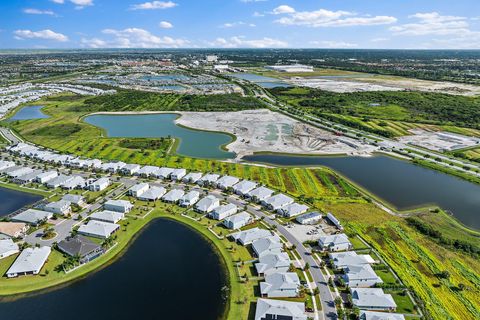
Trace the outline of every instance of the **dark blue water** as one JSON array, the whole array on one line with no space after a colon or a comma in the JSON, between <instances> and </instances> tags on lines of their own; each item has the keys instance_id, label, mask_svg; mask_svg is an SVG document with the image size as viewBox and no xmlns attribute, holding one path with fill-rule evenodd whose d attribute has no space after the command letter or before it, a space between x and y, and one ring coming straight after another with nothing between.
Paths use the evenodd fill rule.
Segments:
<instances>
[{"instance_id":1,"label":"dark blue water","mask_svg":"<svg viewBox=\"0 0 480 320\"><path fill-rule=\"evenodd\" d=\"M37 319L60 320L98 320L102 319L129 320L171 319L180 320L215 320L221 318L226 309L221 290L226 284L224 270L218 257L209 243L198 233L179 223L164 219L159 219L150 223L119 260L86 278L59 289L9 302L0 303L0 320L33 320Z\"/></svg>"},{"instance_id":2,"label":"dark blue water","mask_svg":"<svg viewBox=\"0 0 480 320\"><path fill-rule=\"evenodd\" d=\"M415 165L409 162L400 160L385 156L379 156L367 158L361 157L317 157L274 155L253 155L242 158L248 161L260 162L283 166L311 166L318 165L327 166L339 172L358 184L400 209L407 209L421 206L427 204L436 204L452 213L456 218L469 227L480 229L480 185L468 182L450 175Z\"/></svg>"},{"instance_id":3,"label":"dark blue water","mask_svg":"<svg viewBox=\"0 0 480 320\"><path fill-rule=\"evenodd\" d=\"M9 119L9 121L22 120L41 119L45 118L49 118L49 116L43 113L41 110L44 106L26 106L21 109Z\"/></svg>"},{"instance_id":4,"label":"dark blue water","mask_svg":"<svg viewBox=\"0 0 480 320\"><path fill-rule=\"evenodd\" d=\"M18 191L0 187L0 217L7 215L27 205L32 204L42 199L42 196L37 195Z\"/></svg>"}]
</instances>

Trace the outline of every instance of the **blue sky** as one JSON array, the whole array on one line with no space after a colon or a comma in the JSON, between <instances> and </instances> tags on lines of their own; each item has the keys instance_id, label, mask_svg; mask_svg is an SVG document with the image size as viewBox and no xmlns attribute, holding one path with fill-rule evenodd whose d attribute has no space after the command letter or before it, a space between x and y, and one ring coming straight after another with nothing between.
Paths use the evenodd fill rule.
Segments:
<instances>
[{"instance_id":1,"label":"blue sky","mask_svg":"<svg viewBox=\"0 0 480 320\"><path fill-rule=\"evenodd\" d=\"M443 48L452 49L480 49L480 0L281 0L166 0L162 1L116 0L0 0L0 48L155 48L188 47L262 48L266 47L285 48L394 48L417 49Z\"/></svg>"}]
</instances>

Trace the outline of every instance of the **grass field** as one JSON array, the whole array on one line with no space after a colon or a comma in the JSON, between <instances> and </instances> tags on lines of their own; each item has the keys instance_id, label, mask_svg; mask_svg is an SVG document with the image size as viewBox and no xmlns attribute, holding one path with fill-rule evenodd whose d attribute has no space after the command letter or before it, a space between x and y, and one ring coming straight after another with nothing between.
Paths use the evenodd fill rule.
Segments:
<instances>
[{"instance_id":1,"label":"grass field","mask_svg":"<svg viewBox=\"0 0 480 320\"><path fill-rule=\"evenodd\" d=\"M270 70L263 68L245 68L247 71L264 76L268 77L279 78L302 77L329 76L341 76L348 75L352 76L359 75L364 75L363 73L341 70L333 69L315 68L313 72L309 72L289 73L281 72Z\"/></svg>"},{"instance_id":2,"label":"grass field","mask_svg":"<svg viewBox=\"0 0 480 320\"><path fill-rule=\"evenodd\" d=\"M371 204L333 204L326 205L326 209L331 210L343 221L347 232L359 235L375 248L396 273L407 287L412 289L423 302L425 308L433 319L474 319L480 317L480 301L476 298L480 292L480 279L476 270L480 270L480 261L476 258L449 250L424 236L408 226L402 218L389 215ZM437 275L443 271L448 271L450 275L449 279L442 279ZM452 233L463 233L462 229L457 226L450 226ZM460 284L466 285L464 290L458 290ZM480 238L476 238L477 246L480 242Z\"/></svg>"}]
</instances>

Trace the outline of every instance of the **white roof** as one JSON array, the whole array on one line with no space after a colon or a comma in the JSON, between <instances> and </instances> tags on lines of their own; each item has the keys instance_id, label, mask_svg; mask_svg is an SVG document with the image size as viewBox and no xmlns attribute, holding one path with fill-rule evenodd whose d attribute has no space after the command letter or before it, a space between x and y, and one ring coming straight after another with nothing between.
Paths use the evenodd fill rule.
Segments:
<instances>
[{"instance_id":1,"label":"white roof","mask_svg":"<svg viewBox=\"0 0 480 320\"><path fill-rule=\"evenodd\" d=\"M279 253L282 251L283 245L280 239L277 235L273 235L255 240L252 244L252 248L259 258L260 257L266 253Z\"/></svg>"},{"instance_id":2,"label":"white roof","mask_svg":"<svg viewBox=\"0 0 480 320\"><path fill-rule=\"evenodd\" d=\"M210 209L219 205L220 200L216 197L212 195L208 195L200 200L195 206L198 210L204 211Z\"/></svg>"},{"instance_id":3,"label":"white roof","mask_svg":"<svg viewBox=\"0 0 480 320\"><path fill-rule=\"evenodd\" d=\"M199 197L200 196L200 192L195 190L193 190L185 194L181 199L181 201L192 201L194 199Z\"/></svg>"},{"instance_id":4,"label":"white roof","mask_svg":"<svg viewBox=\"0 0 480 320\"><path fill-rule=\"evenodd\" d=\"M405 318L403 314L394 313L386 312L379 312L373 311L361 310L359 319L362 320L404 320Z\"/></svg>"},{"instance_id":5,"label":"white roof","mask_svg":"<svg viewBox=\"0 0 480 320\"><path fill-rule=\"evenodd\" d=\"M275 316L281 316L290 317L289 320L307 320L307 316L305 313L305 307L304 303L298 302L294 302L261 298L257 300L255 316L254 320L263 320L268 319L266 315Z\"/></svg>"},{"instance_id":6,"label":"white roof","mask_svg":"<svg viewBox=\"0 0 480 320\"><path fill-rule=\"evenodd\" d=\"M199 181L212 183L217 181L219 179L220 175L216 174L206 174L206 175L202 177Z\"/></svg>"},{"instance_id":7,"label":"white roof","mask_svg":"<svg viewBox=\"0 0 480 320\"><path fill-rule=\"evenodd\" d=\"M272 206L273 208L282 207L293 202L293 200L292 198L280 193L280 194L275 195L268 198L263 201L268 205Z\"/></svg>"},{"instance_id":8,"label":"white roof","mask_svg":"<svg viewBox=\"0 0 480 320\"><path fill-rule=\"evenodd\" d=\"M294 202L294 203L289 204L281 208L282 211L291 216L297 215L298 214L304 212L309 209L309 207L303 204L299 204Z\"/></svg>"},{"instance_id":9,"label":"white roof","mask_svg":"<svg viewBox=\"0 0 480 320\"><path fill-rule=\"evenodd\" d=\"M248 212L244 211L239 213L238 213L228 217L223 221L226 222L230 222L234 224L238 222L245 222L249 221L252 217L251 216Z\"/></svg>"},{"instance_id":10,"label":"white roof","mask_svg":"<svg viewBox=\"0 0 480 320\"><path fill-rule=\"evenodd\" d=\"M357 265L370 264L375 262L373 258L369 255L359 255L354 251L349 251L345 252L335 252L329 253L330 259L332 259L334 265L338 268L342 268L348 265Z\"/></svg>"},{"instance_id":11,"label":"white roof","mask_svg":"<svg viewBox=\"0 0 480 320\"><path fill-rule=\"evenodd\" d=\"M149 184L147 183L139 183L135 185L130 188L129 191L137 192L138 191L142 190L146 188L148 189L149 188Z\"/></svg>"},{"instance_id":12,"label":"white roof","mask_svg":"<svg viewBox=\"0 0 480 320\"><path fill-rule=\"evenodd\" d=\"M79 233L84 233L88 234L95 235L106 238L110 236L116 229L120 227L120 225L112 223L105 222L101 221L91 220L85 225L81 225L78 230Z\"/></svg>"},{"instance_id":13,"label":"white roof","mask_svg":"<svg viewBox=\"0 0 480 320\"><path fill-rule=\"evenodd\" d=\"M372 267L368 264L363 264L365 265L347 265L345 271L345 275L348 279L349 281L362 280L374 280L378 282L379 283L383 282L380 277L376 274Z\"/></svg>"},{"instance_id":14,"label":"white roof","mask_svg":"<svg viewBox=\"0 0 480 320\"><path fill-rule=\"evenodd\" d=\"M125 200L108 200L105 204L105 205L112 206L117 206L127 208L129 208L133 206L129 201Z\"/></svg>"},{"instance_id":15,"label":"white roof","mask_svg":"<svg viewBox=\"0 0 480 320\"><path fill-rule=\"evenodd\" d=\"M8 253L14 251L18 251L19 249L18 245L11 239L9 238L5 239L0 239L0 256L6 253Z\"/></svg>"},{"instance_id":16,"label":"white roof","mask_svg":"<svg viewBox=\"0 0 480 320\"><path fill-rule=\"evenodd\" d=\"M262 294L266 294L270 296L275 297L284 296L284 291L296 291L300 285L300 281L297 273L293 272L279 272L277 273L272 273L265 276L265 281L260 283L260 289Z\"/></svg>"},{"instance_id":17,"label":"white roof","mask_svg":"<svg viewBox=\"0 0 480 320\"><path fill-rule=\"evenodd\" d=\"M319 238L319 242L325 246L333 246L341 244L350 243L350 242L347 235L342 233L340 234L338 234L323 236Z\"/></svg>"},{"instance_id":18,"label":"white roof","mask_svg":"<svg viewBox=\"0 0 480 320\"><path fill-rule=\"evenodd\" d=\"M396 308L396 304L393 298L390 294L385 294L382 288L355 288L351 289L352 297L352 301L354 305L360 308L365 307L373 307L392 308Z\"/></svg>"},{"instance_id":19,"label":"white roof","mask_svg":"<svg viewBox=\"0 0 480 320\"><path fill-rule=\"evenodd\" d=\"M105 221L113 223L115 223L122 219L125 215L122 213L111 211L105 210L103 211L95 212L89 216L90 218L94 220Z\"/></svg>"},{"instance_id":20,"label":"white roof","mask_svg":"<svg viewBox=\"0 0 480 320\"><path fill-rule=\"evenodd\" d=\"M174 170L173 168L163 167L161 168L155 172L155 175L159 177L165 178L169 176L173 171Z\"/></svg>"},{"instance_id":21,"label":"white roof","mask_svg":"<svg viewBox=\"0 0 480 320\"><path fill-rule=\"evenodd\" d=\"M231 176L224 176L220 178L216 181L216 182L218 186L225 187L227 188L232 186L236 184L239 180L239 178Z\"/></svg>"},{"instance_id":22,"label":"white roof","mask_svg":"<svg viewBox=\"0 0 480 320\"><path fill-rule=\"evenodd\" d=\"M192 172L190 173L189 173L185 176L183 178L184 181L190 181L195 182L199 180L202 176L202 173L196 172Z\"/></svg>"},{"instance_id":23,"label":"white roof","mask_svg":"<svg viewBox=\"0 0 480 320\"><path fill-rule=\"evenodd\" d=\"M247 193L248 196L252 197L256 197L262 199L266 198L273 194L274 192L274 191L265 187L259 187Z\"/></svg>"},{"instance_id":24,"label":"white roof","mask_svg":"<svg viewBox=\"0 0 480 320\"><path fill-rule=\"evenodd\" d=\"M233 186L233 190L236 192L240 192L240 193L244 194L254 189L257 185L257 183L247 180L243 180Z\"/></svg>"},{"instance_id":25,"label":"white roof","mask_svg":"<svg viewBox=\"0 0 480 320\"><path fill-rule=\"evenodd\" d=\"M23 250L12 265L7 272L7 274L14 274L30 272L38 272L42 267L46 261L51 252L51 248L47 246L36 248L27 248Z\"/></svg>"},{"instance_id":26,"label":"white roof","mask_svg":"<svg viewBox=\"0 0 480 320\"><path fill-rule=\"evenodd\" d=\"M185 193L183 190L179 189L174 189L172 190L171 190L162 197L163 200L170 201L177 201L181 198L182 198Z\"/></svg>"},{"instance_id":27,"label":"white roof","mask_svg":"<svg viewBox=\"0 0 480 320\"><path fill-rule=\"evenodd\" d=\"M166 193L166 189L163 187L152 186L151 188L150 188L145 192L140 195L139 198L144 199L155 200L161 197Z\"/></svg>"},{"instance_id":28,"label":"white roof","mask_svg":"<svg viewBox=\"0 0 480 320\"><path fill-rule=\"evenodd\" d=\"M68 201L72 203L77 204L82 201L84 201L84 200L83 196L79 195L71 194L67 194L62 197L62 200Z\"/></svg>"},{"instance_id":29,"label":"white roof","mask_svg":"<svg viewBox=\"0 0 480 320\"><path fill-rule=\"evenodd\" d=\"M27 222L28 223L35 224L45 219L49 219L54 215L50 212L34 209L28 209L12 217L12 220L17 221Z\"/></svg>"},{"instance_id":30,"label":"white roof","mask_svg":"<svg viewBox=\"0 0 480 320\"><path fill-rule=\"evenodd\" d=\"M231 235L234 239L244 244L248 244L258 239L271 236L272 234L270 231L256 227L254 228L243 231L238 232Z\"/></svg>"},{"instance_id":31,"label":"white roof","mask_svg":"<svg viewBox=\"0 0 480 320\"><path fill-rule=\"evenodd\" d=\"M238 209L236 205L232 203L228 203L228 204L217 206L214 210L215 213L220 214L234 210Z\"/></svg>"},{"instance_id":32,"label":"white roof","mask_svg":"<svg viewBox=\"0 0 480 320\"><path fill-rule=\"evenodd\" d=\"M269 273L279 269L286 271L290 268L291 261L287 253L283 252L275 253L266 254L260 257L259 258L259 262L254 265L258 273Z\"/></svg>"}]
</instances>

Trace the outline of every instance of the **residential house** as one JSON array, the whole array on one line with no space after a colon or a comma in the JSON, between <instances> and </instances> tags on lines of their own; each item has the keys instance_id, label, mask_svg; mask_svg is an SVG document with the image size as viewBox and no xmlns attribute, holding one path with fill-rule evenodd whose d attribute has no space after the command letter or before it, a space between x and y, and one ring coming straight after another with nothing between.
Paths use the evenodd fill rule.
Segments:
<instances>
[{"instance_id":1,"label":"residential house","mask_svg":"<svg viewBox=\"0 0 480 320\"><path fill-rule=\"evenodd\" d=\"M255 267L257 272L259 276L262 276L273 273L281 273L286 272L290 269L291 261L287 253L283 252L278 252L280 253L276 253L268 254L264 255L259 258L259 262L255 263Z\"/></svg>"},{"instance_id":2,"label":"residential house","mask_svg":"<svg viewBox=\"0 0 480 320\"><path fill-rule=\"evenodd\" d=\"M277 213L285 217L290 218L304 213L310 208L307 206L302 204L294 203L296 202L289 204L277 210Z\"/></svg>"},{"instance_id":3,"label":"residential house","mask_svg":"<svg viewBox=\"0 0 480 320\"><path fill-rule=\"evenodd\" d=\"M10 238L6 238L8 239L0 239L0 259L2 259L15 254L19 252L19 246Z\"/></svg>"},{"instance_id":4,"label":"residential house","mask_svg":"<svg viewBox=\"0 0 480 320\"><path fill-rule=\"evenodd\" d=\"M280 194L275 195L268 198L264 199L261 203L266 209L275 211L289 204L293 203L294 200L292 198L280 193Z\"/></svg>"},{"instance_id":5,"label":"residential house","mask_svg":"<svg viewBox=\"0 0 480 320\"><path fill-rule=\"evenodd\" d=\"M0 160L0 171L6 169L10 168L15 166L15 163L11 161L6 161Z\"/></svg>"},{"instance_id":6,"label":"residential house","mask_svg":"<svg viewBox=\"0 0 480 320\"><path fill-rule=\"evenodd\" d=\"M35 275L40 273L41 269L47 260L51 252L51 248L47 246L44 246L36 248L27 248L22 251L15 261L8 270L6 274L9 278L25 275L31 274Z\"/></svg>"},{"instance_id":7,"label":"residential house","mask_svg":"<svg viewBox=\"0 0 480 320\"><path fill-rule=\"evenodd\" d=\"M372 267L368 264L362 265L348 265L343 268L345 273L343 277L347 285L351 288L363 288L372 287L379 283L383 283L382 279L376 274Z\"/></svg>"},{"instance_id":8,"label":"residential house","mask_svg":"<svg viewBox=\"0 0 480 320\"><path fill-rule=\"evenodd\" d=\"M121 168L120 172L125 175L133 175L137 173L141 168L141 166L137 164L127 164L122 168Z\"/></svg>"},{"instance_id":9,"label":"residential house","mask_svg":"<svg viewBox=\"0 0 480 320\"><path fill-rule=\"evenodd\" d=\"M235 184L239 182L239 178L227 175L220 178L216 181L216 184L217 188L224 190L227 190L234 186Z\"/></svg>"},{"instance_id":10,"label":"residential house","mask_svg":"<svg viewBox=\"0 0 480 320\"><path fill-rule=\"evenodd\" d=\"M124 218L124 213L120 212L104 210L105 211L99 211L92 213L89 217L90 219L100 221L112 223L119 223L117 222Z\"/></svg>"},{"instance_id":11,"label":"residential house","mask_svg":"<svg viewBox=\"0 0 480 320\"><path fill-rule=\"evenodd\" d=\"M170 177L171 180L178 181L182 180L182 179L187 173L186 169L180 168L179 169L175 169L171 172Z\"/></svg>"},{"instance_id":12,"label":"residential house","mask_svg":"<svg viewBox=\"0 0 480 320\"><path fill-rule=\"evenodd\" d=\"M157 172L160 168L156 166L143 166L137 173L137 175L145 177L149 177L154 176L155 172Z\"/></svg>"},{"instance_id":13,"label":"residential house","mask_svg":"<svg viewBox=\"0 0 480 320\"><path fill-rule=\"evenodd\" d=\"M371 256L366 254L361 256L354 251L346 251L348 252L329 253L329 257L333 267L338 270L346 268L349 265L367 265L375 263L375 260Z\"/></svg>"},{"instance_id":14,"label":"residential house","mask_svg":"<svg viewBox=\"0 0 480 320\"><path fill-rule=\"evenodd\" d=\"M397 306L393 298L390 294L385 294L382 288L351 288L352 303L356 307L360 309L372 310L387 311L395 311Z\"/></svg>"},{"instance_id":15,"label":"residential house","mask_svg":"<svg viewBox=\"0 0 480 320\"><path fill-rule=\"evenodd\" d=\"M220 220L226 219L225 218L237 213L238 209L236 205L231 203L227 204L218 206L208 215L213 219Z\"/></svg>"},{"instance_id":16,"label":"residential house","mask_svg":"<svg viewBox=\"0 0 480 320\"><path fill-rule=\"evenodd\" d=\"M232 215L226 218L223 222L223 224L226 228L231 229L239 229L253 222L253 218L248 212L244 211L237 214Z\"/></svg>"},{"instance_id":17,"label":"residential house","mask_svg":"<svg viewBox=\"0 0 480 320\"><path fill-rule=\"evenodd\" d=\"M201 213L209 213L219 206L220 204L220 200L216 197L212 195L209 195L203 198L195 204L194 210Z\"/></svg>"},{"instance_id":18,"label":"residential house","mask_svg":"<svg viewBox=\"0 0 480 320\"><path fill-rule=\"evenodd\" d=\"M105 190L110 184L110 179L103 177L95 181L88 186L88 188L90 191L94 191L96 192Z\"/></svg>"},{"instance_id":19,"label":"residential house","mask_svg":"<svg viewBox=\"0 0 480 320\"><path fill-rule=\"evenodd\" d=\"M139 200L146 201L155 201L159 199L166 193L166 189L163 187L151 186L148 190L137 197Z\"/></svg>"},{"instance_id":20,"label":"residential house","mask_svg":"<svg viewBox=\"0 0 480 320\"><path fill-rule=\"evenodd\" d=\"M129 201L123 200L108 200L104 205L104 209L109 211L113 211L117 212L126 213L130 212L133 207L133 206Z\"/></svg>"},{"instance_id":21,"label":"residential house","mask_svg":"<svg viewBox=\"0 0 480 320\"><path fill-rule=\"evenodd\" d=\"M62 198L62 200L70 202L72 204L77 206L81 208L85 206L86 204L85 199L84 197L80 195L70 194L65 194Z\"/></svg>"},{"instance_id":22,"label":"residential house","mask_svg":"<svg viewBox=\"0 0 480 320\"><path fill-rule=\"evenodd\" d=\"M33 182L36 179L37 175L41 173L43 171L39 170L33 170L33 171L27 174L16 177L12 179L12 182L18 184L25 184Z\"/></svg>"},{"instance_id":23,"label":"residential house","mask_svg":"<svg viewBox=\"0 0 480 320\"><path fill-rule=\"evenodd\" d=\"M42 222L52 218L53 217L53 213L45 211L33 209L28 209L12 217L11 220L15 222L24 222L35 226L41 223Z\"/></svg>"},{"instance_id":24,"label":"residential house","mask_svg":"<svg viewBox=\"0 0 480 320\"><path fill-rule=\"evenodd\" d=\"M352 249L353 247L347 236L345 234L341 233L342 234L336 234L324 236L320 237L318 242L320 247L324 250L329 251L347 251Z\"/></svg>"},{"instance_id":25,"label":"residential house","mask_svg":"<svg viewBox=\"0 0 480 320\"><path fill-rule=\"evenodd\" d=\"M200 192L195 190L192 190L183 196L179 201L179 205L183 207L188 207L194 205L200 198Z\"/></svg>"},{"instance_id":26,"label":"residential house","mask_svg":"<svg viewBox=\"0 0 480 320\"><path fill-rule=\"evenodd\" d=\"M322 218L322 214L318 212L311 212L307 213L297 216L296 221L301 224L304 225L311 225L316 224L320 222Z\"/></svg>"},{"instance_id":27,"label":"residential house","mask_svg":"<svg viewBox=\"0 0 480 320\"><path fill-rule=\"evenodd\" d=\"M233 186L232 188L235 194L237 194L243 196L245 195L249 192L256 188L257 184L257 183L247 180L243 180Z\"/></svg>"},{"instance_id":28,"label":"residential house","mask_svg":"<svg viewBox=\"0 0 480 320\"><path fill-rule=\"evenodd\" d=\"M259 203L264 200L270 197L274 192L274 191L265 187L261 187L254 189L247 193L246 196L249 199L254 202Z\"/></svg>"},{"instance_id":29,"label":"residential house","mask_svg":"<svg viewBox=\"0 0 480 320\"><path fill-rule=\"evenodd\" d=\"M0 222L0 235L4 235L13 238L23 238L25 235L29 227L26 223L20 222Z\"/></svg>"},{"instance_id":30,"label":"residential house","mask_svg":"<svg viewBox=\"0 0 480 320\"><path fill-rule=\"evenodd\" d=\"M294 302L281 300L271 299L267 299L259 298L257 302L254 320L307 320L307 316L305 312L305 304L301 302Z\"/></svg>"},{"instance_id":31,"label":"residential house","mask_svg":"<svg viewBox=\"0 0 480 320\"><path fill-rule=\"evenodd\" d=\"M247 245L252 243L254 241L263 238L268 237L273 235L270 231L256 227L251 229L250 229L231 234L230 236L236 241L243 245Z\"/></svg>"},{"instance_id":32,"label":"residential house","mask_svg":"<svg viewBox=\"0 0 480 320\"><path fill-rule=\"evenodd\" d=\"M202 186L214 185L219 178L221 176L217 174L207 174L205 175L197 181L197 185L198 184Z\"/></svg>"},{"instance_id":33,"label":"residential house","mask_svg":"<svg viewBox=\"0 0 480 320\"><path fill-rule=\"evenodd\" d=\"M360 320L405 320L405 318L403 314L394 313L388 312L382 312L374 311L360 310L359 319Z\"/></svg>"},{"instance_id":34,"label":"residential house","mask_svg":"<svg viewBox=\"0 0 480 320\"><path fill-rule=\"evenodd\" d=\"M171 173L175 170L172 168L165 167L161 167L158 171L155 172L155 176L160 179L166 179L170 178Z\"/></svg>"},{"instance_id":35,"label":"residential house","mask_svg":"<svg viewBox=\"0 0 480 320\"><path fill-rule=\"evenodd\" d=\"M44 206L43 210L46 211L56 214L67 215L71 213L71 203L68 201L63 200L59 200L59 201L48 203L48 204Z\"/></svg>"},{"instance_id":36,"label":"residential house","mask_svg":"<svg viewBox=\"0 0 480 320\"><path fill-rule=\"evenodd\" d=\"M76 236L68 238L59 242L57 246L60 251L72 257L80 257L80 264L86 263L93 260L103 254L104 250L101 245L96 243L92 241L86 237L81 235L76 235Z\"/></svg>"},{"instance_id":37,"label":"residential house","mask_svg":"<svg viewBox=\"0 0 480 320\"><path fill-rule=\"evenodd\" d=\"M134 197L138 197L147 191L150 187L148 183L138 183L130 188L127 193L129 195Z\"/></svg>"},{"instance_id":38,"label":"residential house","mask_svg":"<svg viewBox=\"0 0 480 320\"><path fill-rule=\"evenodd\" d=\"M79 189L83 189L86 185L86 181L83 177L79 176L74 176L73 178L68 181L67 181L61 185L62 189L68 190Z\"/></svg>"},{"instance_id":39,"label":"residential house","mask_svg":"<svg viewBox=\"0 0 480 320\"><path fill-rule=\"evenodd\" d=\"M256 257L261 257L265 255L272 254L277 254L282 252L283 246L283 245L280 239L277 235L273 235L271 236L270 236L258 239L252 242L252 248Z\"/></svg>"},{"instance_id":40,"label":"residential house","mask_svg":"<svg viewBox=\"0 0 480 320\"><path fill-rule=\"evenodd\" d=\"M190 172L182 178L182 181L185 183L197 183L197 181L201 179L202 175L202 173L196 172Z\"/></svg>"},{"instance_id":41,"label":"residential house","mask_svg":"<svg viewBox=\"0 0 480 320\"><path fill-rule=\"evenodd\" d=\"M326 218L340 230L342 231L343 229L343 227L338 219L331 213L327 213Z\"/></svg>"},{"instance_id":42,"label":"residential house","mask_svg":"<svg viewBox=\"0 0 480 320\"><path fill-rule=\"evenodd\" d=\"M34 173L34 169L27 167L19 167L14 170L7 173L7 176L14 179L15 178L32 173L33 171Z\"/></svg>"},{"instance_id":43,"label":"residential house","mask_svg":"<svg viewBox=\"0 0 480 320\"><path fill-rule=\"evenodd\" d=\"M51 171L43 172L37 175L35 180L37 183L44 184L53 179L57 177L58 177L58 175L57 171L53 171L53 170Z\"/></svg>"},{"instance_id":44,"label":"residential house","mask_svg":"<svg viewBox=\"0 0 480 320\"><path fill-rule=\"evenodd\" d=\"M285 272L283 273L275 273L269 274L265 276L265 281L260 283L260 290L262 297L276 298L280 298L296 297L298 296L301 284L297 273L293 272Z\"/></svg>"},{"instance_id":45,"label":"residential house","mask_svg":"<svg viewBox=\"0 0 480 320\"><path fill-rule=\"evenodd\" d=\"M57 188L64 184L68 181L74 178L69 176L64 175L60 175L56 177L48 181L47 180L46 186L49 188L53 188L51 189Z\"/></svg>"},{"instance_id":46,"label":"residential house","mask_svg":"<svg viewBox=\"0 0 480 320\"><path fill-rule=\"evenodd\" d=\"M185 193L183 190L179 189L173 189L168 192L162 197L162 200L168 203L176 203L183 197Z\"/></svg>"},{"instance_id":47,"label":"residential house","mask_svg":"<svg viewBox=\"0 0 480 320\"><path fill-rule=\"evenodd\" d=\"M86 224L81 225L78 230L78 233L88 236L99 238L104 238L104 239L109 237L120 228L120 225L101 221L91 220Z\"/></svg>"}]
</instances>

